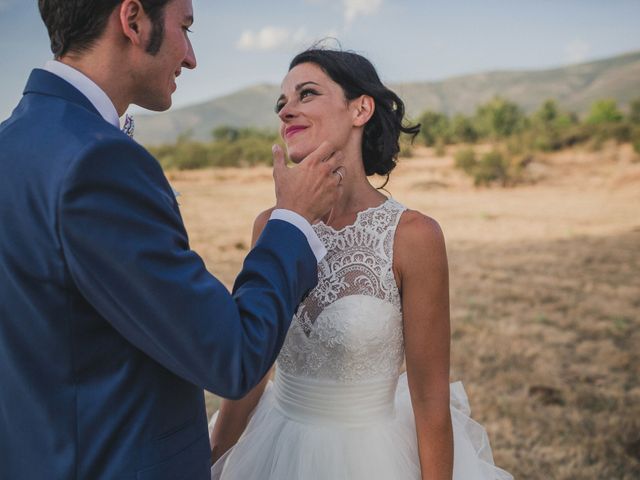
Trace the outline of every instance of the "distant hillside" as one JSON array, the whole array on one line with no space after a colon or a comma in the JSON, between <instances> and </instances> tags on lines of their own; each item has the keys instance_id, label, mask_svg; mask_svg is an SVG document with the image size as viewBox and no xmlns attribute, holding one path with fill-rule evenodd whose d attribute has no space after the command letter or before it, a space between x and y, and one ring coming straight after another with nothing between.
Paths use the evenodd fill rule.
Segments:
<instances>
[{"instance_id":1,"label":"distant hillside","mask_svg":"<svg viewBox=\"0 0 640 480\"><path fill-rule=\"evenodd\" d=\"M485 102L495 95L501 95L517 103L528 111L532 111L548 98L555 98L562 107L580 114L586 112L594 100L604 98L615 98L622 107L631 100L640 96L640 51L596 61L553 69L532 71L500 71L467 75L436 82L420 82L389 85L405 100L409 114L415 116L427 109L439 111L449 114L460 113L472 114L478 104ZM279 86L264 84L244 89L229 95L196 105L153 115L137 115L136 120L136 138L144 144L171 143L180 134L189 131L195 139L210 140L212 130L221 125L244 127L275 128L278 120L272 108L279 93Z\"/></svg>"}]
</instances>

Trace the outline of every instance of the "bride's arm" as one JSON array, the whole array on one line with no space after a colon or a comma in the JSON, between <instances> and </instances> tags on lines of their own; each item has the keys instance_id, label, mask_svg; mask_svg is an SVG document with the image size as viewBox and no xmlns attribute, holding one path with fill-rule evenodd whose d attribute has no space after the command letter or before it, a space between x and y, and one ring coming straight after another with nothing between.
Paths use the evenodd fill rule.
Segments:
<instances>
[{"instance_id":1,"label":"bride's arm","mask_svg":"<svg viewBox=\"0 0 640 480\"><path fill-rule=\"evenodd\" d=\"M250 414L255 408L263 393L270 375L268 373L261 382L249 392L246 396L239 400L234 400L222 399L214 428L211 434L212 458L212 463L214 463L236 443L246 428Z\"/></svg>"},{"instance_id":2,"label":"bride's arm","mask_svg":"<svg viewBox=\"0 0 640 480\"><path fill-rule=\"evenodd\" d=\"M237 442L247 425L250 414L255 408L263 393L273 368L271 370L256 387L254 387L244 398L237 400L222 399L214 428L211 434L212 460L214 463ZM260 213L254 222L252 235L251 246L253 247L258 239L271 215L273 208Z\"/></svg>"},{"instance_id":3,"label":"bride's arm","mask_svg":"<svg viewBox=\"0 0 640 480\"><path fill-rule=\"evenodd\" d=\"M440 227L436 221L417 212L409 211L403 215L396 236L394 252L394 272L400 281L402 300L407 376L415 419L422 478L432 480L451 480L453 468L453 438L450 409L449 376L450 334L448 268L444 238Z\"/></svg>"}]
</instances>

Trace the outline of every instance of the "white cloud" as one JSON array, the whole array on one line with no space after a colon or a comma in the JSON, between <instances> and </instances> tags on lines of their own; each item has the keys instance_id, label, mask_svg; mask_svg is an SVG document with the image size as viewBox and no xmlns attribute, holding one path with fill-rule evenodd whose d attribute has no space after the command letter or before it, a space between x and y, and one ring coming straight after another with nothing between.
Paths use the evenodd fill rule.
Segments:
<instances>
[{"instance_id":1,"label":"white cloud","mask_svg":"<svg viewBox=\"0 0 640 480\"><path fill-rule=\"evenodd\" d=\"M382 4L382 0L343 0L345 20L348 25L352 23L358 16L369 15L377 13Z\"/></svg>"},{"instance_id":2,"label":"white cloud","mask_svg":"<svg viewBox=\"0 0 640 480\"><path fill-rule=\"evenodd\" d=\"M591 46L586 42L580 39L577 39L572 41L565 46L564 51L566 57L568 61L574 63L578 63L586 60L591 52Z\"/></svg>"},{"instance_id":3,"label":"white cloud","mask_svg":"<svg viewBox=\"0 0 640 480\"><path fill-rule=\"evenodd\" d=\"M302 27L294 31L284 28L272 26L267 26L256 32L249 30L243 31L236 45L237 49L248 51L268 51L277 50L292 44L296 45L304 42L307 38L306 29Z\"/></svg>"}]
</instances>

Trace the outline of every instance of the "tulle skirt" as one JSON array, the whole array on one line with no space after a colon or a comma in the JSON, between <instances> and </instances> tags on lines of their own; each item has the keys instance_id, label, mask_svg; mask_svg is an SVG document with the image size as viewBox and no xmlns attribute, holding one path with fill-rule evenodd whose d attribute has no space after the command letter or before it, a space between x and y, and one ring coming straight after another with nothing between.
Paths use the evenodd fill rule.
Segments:
<instances>
[{"instance_id":1,"label":"tulle skirt","mask_svg":"<svg viewBox=\"0 0 640 480\"><path fill-rule=\"evenodd\" d=\"M417 480L421 479L414 418L405 374L390 386L376 384L365 386L339 387L334 391L326 385L314 385L303 380L276 374L275 382L269 382L239 442L212 466L211 480ZM454 443L454 480L512 480L511 475L494 465L490 445L484 428L469 417L470 410L467 397L461 382L451 383L451 409ZM212 430L217 417L217 412L209 423ZM385 400L384 389L392 389Z\"/></svg>"}]
</instances>

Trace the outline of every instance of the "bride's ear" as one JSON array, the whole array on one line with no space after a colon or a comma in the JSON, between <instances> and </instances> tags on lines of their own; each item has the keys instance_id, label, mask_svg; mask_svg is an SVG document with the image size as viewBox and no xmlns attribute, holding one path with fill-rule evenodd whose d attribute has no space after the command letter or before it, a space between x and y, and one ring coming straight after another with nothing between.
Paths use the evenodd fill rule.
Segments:
<instances>
[{"instance_id":1,"label":"bride's ear","mask_svg":"<svg viewBox=\"0 0 640 480\"><path fill-rule=\"evenodd\" d=\"M351 101L352 108L353 114L353 125L357 127L364 126L369 120L373 114L375 110L375 103L372 97L367 95L361 95L361 96Z\"/></svg>"}]
</instances>

